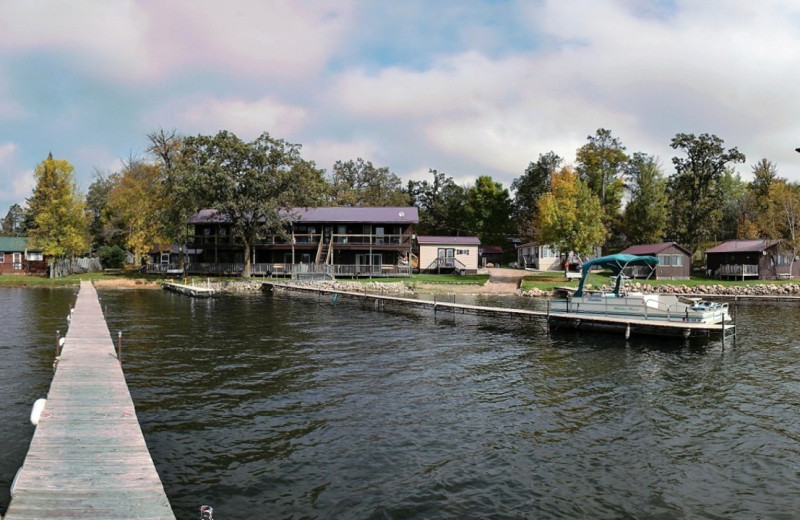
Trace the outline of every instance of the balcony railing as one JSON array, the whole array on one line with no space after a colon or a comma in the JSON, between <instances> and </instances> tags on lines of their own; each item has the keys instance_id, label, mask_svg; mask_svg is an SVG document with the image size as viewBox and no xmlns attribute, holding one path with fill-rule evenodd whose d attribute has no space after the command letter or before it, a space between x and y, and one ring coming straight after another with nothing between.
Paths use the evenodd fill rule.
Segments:
<instances>
[{"instance_id":1,"label":"balcony railing","mask_svg":"<svg viewBox=\"0 0 800 520\"><path fill-rule=\"evenodd\" d=\"M332 234L329 241L335 247L352 245L357 246L409 245L411 240L411 234ZM230 235L219 236L215 235L196 235L189 238L189 245L193 248L200 248L218 246L241 246L241 241ZM285 237L278 235L270 235L256 239L255 246L288 245L292 244L292 236ZM294 245L318 245L324 236L318 234L294 234Z\"/></svg>"}]
</instances>

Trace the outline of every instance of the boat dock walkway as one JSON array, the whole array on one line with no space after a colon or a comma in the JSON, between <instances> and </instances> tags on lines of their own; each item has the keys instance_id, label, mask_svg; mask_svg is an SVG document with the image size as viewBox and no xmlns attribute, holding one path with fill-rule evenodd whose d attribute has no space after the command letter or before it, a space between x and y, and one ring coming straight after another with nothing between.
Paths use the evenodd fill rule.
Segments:
<instances>
[{"instance_id":1,"label":"boat dock walkway","mask_svg":"<svg viewBox=\"0 0 800 520\"><path fill-rule=\"evenodd\" d=\"M82 282L44 408L34 434L25 460L12 487L12 498L4 520L51 519L79 518L84 519L175 519L174 515L144 439L127 385L94 286L89 282Z\"/></svg>"},{"instance_id":2,"label":"boat dock walkway","mask_svg":"<svg viewBox=\"0 0 800 520\"><path fill-rule=\"evenodd\" d=\"M425 300L378 294L353 292L275 283L265 283L264 287L268 290L275 289L310 293L327 294L334 298L344 297L368 301L383 308L388 304L394 304L426 308L435 312L443 312L537 319L569 328L615 329L624 331L627 337L633 332L640 332L652 335L693 336L721 335L723 339L735 333L735 325L729 321L723 324L711 324L613 316L605 316L581 313L569 313L474 305L451 302Z\"/></svg>"},{"instance_id":3,"label":"boat dock walkway","mask_svg":"<svg viewBox=\"0 0 800 520\"><path fill-rule=\"evenodd\" d=\"M192 285L180 284L172 282L164 282L162 285L164 289L195 297L209 297L215 295L215 290L207 287Z\"/></svg>"}]
</instances>

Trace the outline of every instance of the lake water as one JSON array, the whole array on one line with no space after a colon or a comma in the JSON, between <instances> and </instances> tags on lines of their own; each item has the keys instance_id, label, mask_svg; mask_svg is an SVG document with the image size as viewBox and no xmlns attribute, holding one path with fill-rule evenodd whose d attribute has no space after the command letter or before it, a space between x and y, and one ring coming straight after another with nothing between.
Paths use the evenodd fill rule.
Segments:
<instances>
[{"instance_id":1,"label":"lake water","mask_svg":"<svg viewBox=\"0 0 800 520\"><path fill-rule=\"evenodd\" d=\"M796 518L800 513L797 483L800 470L800 307L787 303L738 304L739 335L735 346L687 344L681 340L625 339L619 335L559 333L547 335L539 325L495 318L446 315L400 309L379 311L356 302L292 294L247 294L198 300L164 291L99 291L112 334L123 331L123 365L146 440L178 519L195 519L201 504L213 505L216 520L300 518ZM74 289L0 289L2 334L0 338L0 431L5 447L0 453L0 513L7 507L9 487L34 431L27 419L34 399L46 395L52 373L56 329L64 329ZM458 302L532 306L538 302L507 297L473 298L459 296Z\"/></svg>"}]
</instances>

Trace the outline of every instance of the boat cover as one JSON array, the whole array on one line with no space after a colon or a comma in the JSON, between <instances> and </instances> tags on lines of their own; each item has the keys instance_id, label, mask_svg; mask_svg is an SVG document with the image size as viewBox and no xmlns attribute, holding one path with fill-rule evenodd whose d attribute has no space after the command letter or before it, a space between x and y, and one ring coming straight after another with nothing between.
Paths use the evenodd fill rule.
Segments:
<instances>
[{"instance_id":1,"label":"boat cover","mask_svg":"<svg viewBox=\"0 0 800 520\"><path fill-rule=\"evenodd\" d=\"M579 285L574 297L579 297L583 296L583 289L586 278L591 268L596 267L611 269L615 276L619 275L625 267L640 265L645 265L654 268L659 262L658 258L651 256L641 256L626 254L615 254L597 258L586 262L582 266L582 273ZM614 293L618 295L621 281L619 276Z\"/></svg>"}]
</instances>

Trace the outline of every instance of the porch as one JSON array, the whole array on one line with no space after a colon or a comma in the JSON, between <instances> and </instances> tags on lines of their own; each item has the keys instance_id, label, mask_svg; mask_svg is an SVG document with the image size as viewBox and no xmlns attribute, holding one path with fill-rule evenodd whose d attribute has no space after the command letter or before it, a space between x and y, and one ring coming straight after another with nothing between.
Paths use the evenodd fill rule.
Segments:
<instances>
[{"instance_id":1,"label":"porch","mask_svg":"<svg viewBox=\"0 0 800 520\"><path fill-rule=\"evenodd\" d=\"M748 278L759 279L759 266L755 264L721 264L714 274L717 278L724 279L739 279L744 280Z\"/></svg>"}]
</instances>

